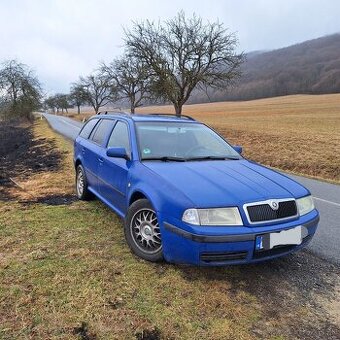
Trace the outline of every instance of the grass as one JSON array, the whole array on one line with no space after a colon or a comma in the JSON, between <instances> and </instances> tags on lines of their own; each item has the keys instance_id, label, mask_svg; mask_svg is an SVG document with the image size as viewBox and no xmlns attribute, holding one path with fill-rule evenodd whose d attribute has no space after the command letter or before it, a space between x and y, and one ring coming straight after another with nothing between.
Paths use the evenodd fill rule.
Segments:
<instances>
[{"instance_id":1,"label":"grass","mask_svg":"<svg viewBox=\"0 0 340 340\"><path fill-rule=\"evenodd\" d=\"M249 158L260 163L286 171L340 183L340 94L333 94L329 95L297 95L241 102L221 102L204 104L184 105L183 114L190 115L212 126L233 144L243 145L244 149L244 155ZM156 106L152 107L137 108L138 113L174 113L173 106ZM80 117L92 115L88 113Z\"/></svg>"},{"instance_id":2,"label":"grass","mask_svg":"<svg viewBox=\"0 0 340 340\"><path fill-rule=\"evenodd\" d=\"M301 276L300 263L306 255L285 260L258 266L215 268L199 268L166 264L153 264L140 260L131 254L125 242L120 219L99 201L83 202L78 201L56 206L32 202L32 197L42 198L46 195L73 193L72 145L51 131L45 122L37 121L33 127L36 138L44 138L62 151L62 162L58 169L27 179L16 178L27 191L18 199L0 203L0 339L24 338L93 339L97 338L132 339L249 339L256 337L271 339L296 338L296 332L310 330L317 335L326 319L327 312L320 307L314 310L305 299L310 299L309 288L300 289L288 279ZM328 293L333 290L328 285L334 275L327 273L327 282L320 281L319 287L326 286ZM313 282L318 282L319 272L312 268ZM313 290L313 294L320 295L318 291Z\"/></svg>"},{"instance_id":3,"label":"grass","mask_svg":"<svg viewBox=\"0 0 340 340\"><path fill-rule=\"evenodd\" d=\"M121 220L99 202L76 202L69 205L52 206L36 203L25 203L25 199L41 198L45 195L72 193L73 182L71 144L56 135L42 122L37 122L34 129L37 138L44 137L63 151L63 162L58 171L47 172L43 175L33 175L31 179L16 179L27 192L19 191L19 201L0 203L0 338L36 337L41 338L77 338L83 331L90 337L126 339L144 335L152 334L167 338L209 338L209 334L219 336L225 334L242 339L251 339L250 328L260 313L253 297L242 292L229 294L230 283L215 283L206 278L194 283L184 276L181 268L169 265L148 263L135 258L130 252L124 241ZM224 273L233 275L235 268ZM202 296L208 285L210 289Z\"/></svg>"}]
</instances>

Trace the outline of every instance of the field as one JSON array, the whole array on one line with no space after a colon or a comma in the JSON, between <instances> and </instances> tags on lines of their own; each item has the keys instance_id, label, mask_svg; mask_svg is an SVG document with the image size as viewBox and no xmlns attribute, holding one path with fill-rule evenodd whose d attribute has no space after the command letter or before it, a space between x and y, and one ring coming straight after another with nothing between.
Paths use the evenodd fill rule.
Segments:
<instances>
[{"instance_id":1,"label":"field","mask_svg":"<svg viewBox=\"0 0 340 340\"><path fill-rule=\"evenodd\" d=\"M212 126L233 144L238 144L244 146L244 155L253 160L272 167L295 173L340 183L340 93L331 95L298 95L239 102L224 102L190 105L184 106L183 114L190 115ZM140 113L174 113L173 106L159 106L136 109Z\"/></svg>"},{"instance_id":2,"label":"field","mask_svg":"<svg viewBox=\"0 0 340 340\"><path fill-rule=\"evenodd\" d=\"M161 263L153 264L140 260L131 254L124 240L121 220L111 211L98 201L82 202L76 200L73 192L72 144L50 130L45 121L36 121L33 126L25 125L6 127L5 131L17 131L16 135L3 133L3 142L12 145L16 139L18 148L9 149L8 154L2 154L8 172L1 173L2 189L0 193L0 338L7 339L21 338L96 339L251 339L255 338L268 339L338 339L340 335L340 318L339 311L340 295L339 268L321 260L305 251L277 260L257 265L237 266L222 268L199 268Z\"/></svg>"},{"instance_id":3,"label":"field","mask_svg":"<svg viewBox=\"0 0 340 340\"><path fill-rule=\"evenodd\" d=\"M242 145L244 149L244 155L263 164L299 174L340 182L340 95L325 95L315 96L297 95L291 96L241 102L227 102L184 106L183 113L190 115L212 126L232 143ZM137 112L173 112L172 107L165 106L161 107L151 107L140 109Z\"/></svg>"}]
</instances>

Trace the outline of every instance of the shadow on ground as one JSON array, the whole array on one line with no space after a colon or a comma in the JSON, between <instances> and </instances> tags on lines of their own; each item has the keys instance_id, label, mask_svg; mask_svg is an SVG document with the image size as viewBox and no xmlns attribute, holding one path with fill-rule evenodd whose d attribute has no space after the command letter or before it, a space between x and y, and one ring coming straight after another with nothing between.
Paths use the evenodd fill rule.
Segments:
<instances>
[{"instance_id":1,"label":"shadow on ground","mask_svg":"<svg viewBox=\"0 0 340 340\"><path fill-rule=\"evenodd\" d=\"M278 336L272 324L268 323L268 319L277 321L287 338L302 339L340 339L340 325L336 325L330 318L325 307L320 301L332 301L339 282L340 270L337 266L321 259L306 251L301 251L282 258L261 263L240 266L213 268L198 268L186 266L181 266L181 275L189 282L206 280L209 285L213 285L217 281L228 281L230 285L229 293L236 294L241 291L246 292L256 297L263 307L262 317L253 331L255 335L261 338L269 335ZM298 317L307 307L312 307L313 315L306 313L303 319Z\"/></svg>"}]
</instances>

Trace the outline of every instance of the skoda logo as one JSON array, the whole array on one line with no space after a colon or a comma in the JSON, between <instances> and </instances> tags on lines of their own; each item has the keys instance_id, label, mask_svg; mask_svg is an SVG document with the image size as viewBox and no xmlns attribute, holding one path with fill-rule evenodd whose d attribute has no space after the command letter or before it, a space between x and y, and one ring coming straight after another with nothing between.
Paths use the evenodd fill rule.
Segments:
<instances>
[{"instance_id":1,"label":"skoda logo","mask_svg":"<svg viewBox=\"0 0 340 340\"><path fill-rule=\"evenodd\" d=\"M269 203L272 209L274 210L278 210L279 206L279 203L277 201L273 200L272 199Z\"/></svg>"}]
</instances>

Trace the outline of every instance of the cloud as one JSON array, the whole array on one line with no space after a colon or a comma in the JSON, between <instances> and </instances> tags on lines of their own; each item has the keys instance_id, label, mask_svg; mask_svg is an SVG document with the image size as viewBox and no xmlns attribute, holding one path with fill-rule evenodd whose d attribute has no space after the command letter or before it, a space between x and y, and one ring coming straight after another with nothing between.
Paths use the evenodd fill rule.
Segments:
<instances>
[{"instance_id":1,"label":"cloud","mask_svg":"<svg viewBox=\"0 0 340 340\"><path fill-rule=\"evenodd\" d=\"M0 61L15 58L35 69L38 76L42 81L47 92L68 91L70 83L77 80L79 76L88 74L97 67L99 61L109 61L122 52L123 27L129 27L132 20L150 19L161 20L171 18L182 8L189 16L195 13L210 21L214 21L218 19L238 35L240 44L238 49L247 51L277 48L340 31L340 22L338 15L340 8L340 2L328 0L321 1L311 0L279 0L275 1L265 0L220 1L216 0L180 0L165 1L149 0L112 1L108 0L53 0L45 1L13 0L0 2L1 19L0 24Z\"/></svg>"}]
</instances>

